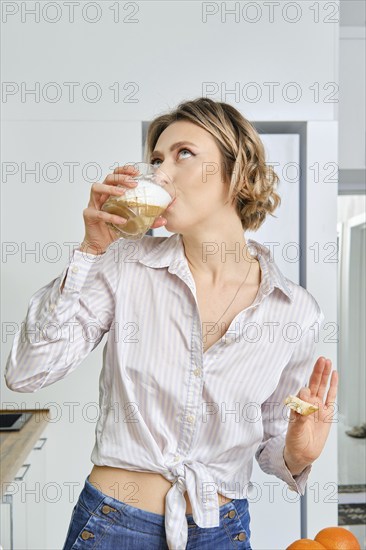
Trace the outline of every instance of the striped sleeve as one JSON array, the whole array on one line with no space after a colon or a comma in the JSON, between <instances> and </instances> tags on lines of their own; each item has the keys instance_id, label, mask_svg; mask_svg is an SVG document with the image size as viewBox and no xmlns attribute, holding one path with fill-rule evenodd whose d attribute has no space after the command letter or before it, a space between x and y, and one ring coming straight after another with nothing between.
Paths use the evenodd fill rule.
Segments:
<instances>
[{"instance_id":1,"label":"striped sleeve","mask_svg":"<svg viewBox=\"0 0 366 550\"><path fill-rule=\"evenodd\" d=\"M255 457L261 469L266 473L274 475L286 483L294 491L302 495L304 494L307 480L313 465L309 465L298 475L293 476L287 467L283 456L288 423L288 413L284 400L287 395L296 395L302 387L306 386L314 366L314 362L317 339L317 335L324 320L324 314L318 305L316 321L306 329L296 344L290 360L282 372L277 388L267 400L261 405L263 426L263 439L256 452Z\"/></svg>"},{"instance_id":2,"label":"striped sleeve","mask_svg":"<svg viewBox=\"0 0 366 550\"><path fill-rule=\"evenodd\" d=\"M108 249L103 255L88 254L74 249L71 259L59 276L36 292L31 298L25 318L14 339L4 372L7 388L19 392L34 392L59 380L75 369L81 362L99 343L103 336L110 328L114 314L114 302L119 270L119 265L112 250ZM64 289L60 291L65 278Z\"/></svg>"}]
</instances>

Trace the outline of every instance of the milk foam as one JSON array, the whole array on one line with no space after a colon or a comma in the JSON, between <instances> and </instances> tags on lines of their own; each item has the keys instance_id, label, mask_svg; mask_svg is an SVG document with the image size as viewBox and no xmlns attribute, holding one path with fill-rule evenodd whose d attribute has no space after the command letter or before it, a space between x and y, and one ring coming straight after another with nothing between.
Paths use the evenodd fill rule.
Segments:
<instances>
[{"instance_id":1,"label":"milk foam","mask_svg":"<svg viewBox=\"0 0 366 550\"><path fill-rule=\"evenodd\" d=\"M138 185L137 187L126 190L123 196L123 198L128 200L131 199L135 202L155 206L160 206L161 208L165 208L169 205L172 200L172 198L168 192L161 186L153 183L147 179L142 179L138 181Z\"/></svg>"}]
</instances>

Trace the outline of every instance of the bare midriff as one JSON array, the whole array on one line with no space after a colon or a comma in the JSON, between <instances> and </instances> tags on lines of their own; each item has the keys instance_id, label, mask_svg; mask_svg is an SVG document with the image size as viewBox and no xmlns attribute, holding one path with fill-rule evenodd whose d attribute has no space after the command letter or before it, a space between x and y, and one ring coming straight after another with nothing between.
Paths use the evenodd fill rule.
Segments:
<instances>
[{"instance_id":1,"label":"bare midriff","mask_svg":"<svg viewBox=\"0 0 366 550\"><path fill-rule=\"evenodd\" d=\"M172 486L172 483L158 473L132 471L114 467L106 466L98 466L94 465L88 479L90 483L103 493L127 504L141 509L162 515L165 515L165 497L167 493ZM186 514L192 514L191 504L187 492L184 495L186 502ZM232 500L218 493L218 504L221 506Z\"/></svg>"}]
</instances>

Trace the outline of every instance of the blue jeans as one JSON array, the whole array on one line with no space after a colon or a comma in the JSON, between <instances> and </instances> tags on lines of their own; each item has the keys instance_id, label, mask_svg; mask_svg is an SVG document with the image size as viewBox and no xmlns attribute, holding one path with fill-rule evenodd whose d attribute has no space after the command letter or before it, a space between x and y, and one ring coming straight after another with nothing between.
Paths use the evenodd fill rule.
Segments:
<instances>
[{"instance_id":1,"label":"blue jeans","mask_svg":"<svg viewBox=\"0 0 366 550\"><path fill-rule=\"evenodd\" d=\"M157 514L134 507L104 494L88 481L89 475L85 481L85 485L73 510L69 527L64 545L62 550L94 549L101 550L168 550L165 535L164 515ZM223 550L236 548L240 549L251 550L250 539L250 520L248 499L235 499L220 507L220 526L210 528L201 528L195 524L192 514L186 514L188 525L188 539L186 550Z\"/></svg>"}]
</instances>

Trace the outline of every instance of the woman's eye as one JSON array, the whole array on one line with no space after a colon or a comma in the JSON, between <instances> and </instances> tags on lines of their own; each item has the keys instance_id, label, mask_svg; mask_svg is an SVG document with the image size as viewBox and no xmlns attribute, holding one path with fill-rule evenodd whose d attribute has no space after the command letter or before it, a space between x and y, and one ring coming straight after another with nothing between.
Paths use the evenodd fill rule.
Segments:
<instances>
[{"instance_id":1,"label":"woman's eye","mask_svg":"<svg viewBox=\"0 0 366 550\"><path fill-rule=\"evenodd\" d=\"M188 155L193 155L193 154L189 149L183 148L178 151L178 156L183 152L187 152L190 154ZM154 166L156 165L156 162L163 162L160 159L156 158L151 160L150 163L151 164Z\"/></svg>"},{"instance_id":2,"label":"woman's eye","mask_svg":"<svg viewBox=\"0 0 366 550\"><path fill-rule=\"evenodd\" d=\"M151 165L155 166L156 162L161 162L160 159L152 159L150 162Z\"/></svg>"},{"instance_id":3,"label":"woman's eye","mask_svg":"<svg viewBox=\"0 0 366 550\"><path fill-rule=\"evenodd\" d=\"M179 155L183 152L187 152L191 155L192 155L191 151L187 149L183 148L184 149L179 150L178 156Z\"/></svg>"}]
</instances>

